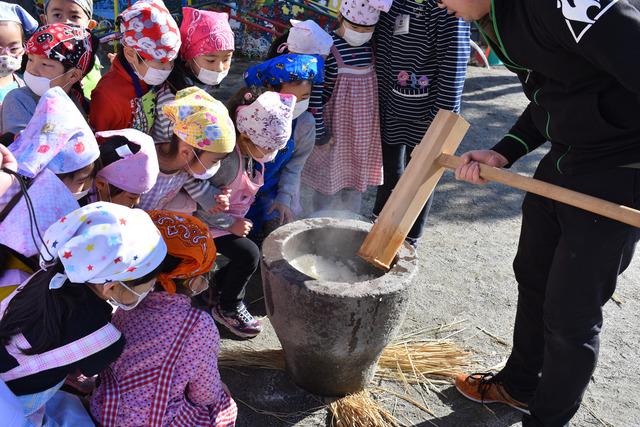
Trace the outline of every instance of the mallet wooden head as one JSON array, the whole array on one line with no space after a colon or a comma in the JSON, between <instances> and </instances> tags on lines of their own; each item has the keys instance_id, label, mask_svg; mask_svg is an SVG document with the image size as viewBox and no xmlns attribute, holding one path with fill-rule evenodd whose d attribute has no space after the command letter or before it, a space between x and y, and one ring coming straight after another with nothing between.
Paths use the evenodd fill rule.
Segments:
<instances>
[{"instance_id":1,"label":"mallet wooden head","mask_svg":"<svg viewBox=\"0 0 640 427\"><path fill-rule=\"evenodd\" d=\"M391 266L415 221L433 192L445 169L437 160L441 154L454 154L470 126L460 115L440 109L420 143L413 151L408 165L370 232L359 250L358 255L368 262L380 268L388 270Z\"/></svg>"}]
</instances>

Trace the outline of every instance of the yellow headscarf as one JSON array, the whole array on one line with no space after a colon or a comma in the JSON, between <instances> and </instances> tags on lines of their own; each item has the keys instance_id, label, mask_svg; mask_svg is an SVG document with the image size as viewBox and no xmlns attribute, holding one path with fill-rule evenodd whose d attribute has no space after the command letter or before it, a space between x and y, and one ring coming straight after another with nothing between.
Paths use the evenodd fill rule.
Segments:
<instances>
[{"instance_id":1,"label":"yellow headscarf","mask_svg":"<svg viewBox=\"0 0 640 427\"><path fill-rule=\"evenodd\" d=\"M212 97L203 90L196 87L190 87L177 92L175 100L163 106L163 111L174 124L174 133L186 143L196 148L206 151L225 154L233 151L235 147L236 135L234 125L224 104Z\"/></svg>"}]
</instances>

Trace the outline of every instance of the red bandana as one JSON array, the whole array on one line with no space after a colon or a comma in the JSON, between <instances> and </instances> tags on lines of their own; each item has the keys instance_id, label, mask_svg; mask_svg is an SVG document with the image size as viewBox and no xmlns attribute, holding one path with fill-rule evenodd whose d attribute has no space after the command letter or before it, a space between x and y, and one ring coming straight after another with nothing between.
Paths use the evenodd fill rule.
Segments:
<instances>
[{"instance_id":1,"label":"red bandana","mask_svg":"<svg viewBox=\"0 0 640 427\"><path fill-rule=\"evenodd\" d=\"M85 75L88 71L90 61L93 54L92 49L90 32L80 27L68 25L60 23L48 25L39 28L28 41L26 47L27 53L44 57L58 61L69 67L80 69Z\"/></svg>"}]
</instances>

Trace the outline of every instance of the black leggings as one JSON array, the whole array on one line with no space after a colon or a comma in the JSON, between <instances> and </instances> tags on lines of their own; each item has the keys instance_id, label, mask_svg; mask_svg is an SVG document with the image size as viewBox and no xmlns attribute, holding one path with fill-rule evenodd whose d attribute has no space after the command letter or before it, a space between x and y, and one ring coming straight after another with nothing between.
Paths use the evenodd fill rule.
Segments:
<instances>
[{"instance_id":1,"label":"black leggings","mask_svg":"<svg viewBox=\"0 0 640 427\"><path fill-rule=\"evenodd\" d=\"M249 239L245 237L240 237L233 235L226 235L214 239L215 244L218 252L228 258L230 262L215 274L215 279L216 287L220 297L219 299L222 310L235 310L243 300L248 282L256 270L259 262L260 255L260 251L257 245Z\"/></svg>"}]
</instances>

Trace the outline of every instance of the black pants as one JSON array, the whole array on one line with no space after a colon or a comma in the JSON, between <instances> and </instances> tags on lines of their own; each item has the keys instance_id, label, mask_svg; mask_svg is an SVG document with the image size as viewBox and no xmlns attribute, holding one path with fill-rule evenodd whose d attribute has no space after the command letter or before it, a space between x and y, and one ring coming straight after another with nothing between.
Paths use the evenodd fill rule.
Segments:
<instances>
[{"instance_id":1,"label":"black pants","mask_svg":"<svg viewBox=\"0 0 640 427\"><path fill-rule=\"evenodd\" d=\"M244 298L247 284L257 268L260 257L260 251L257 245L248 238L231 235L226 235L214 239L217 251L230 260L230 262L216 273L215 278L216 288L219 294L219 299L222 309L230 311L235 310Z\"/></svg>"},{"instance_id":2,"label":"black pants","mask_svg":"<svg viewBox=\"0 0 640 427\"><path fill-rule=\"evenodd\" d=\"M566 426L577 410L596 365L599 349L599 336L603 322L602 307L614 293L618 273L627 266L632 254L636 233L633 227L535 195L527 194L523 203L522 229L514 269L519 291L512 352L505 367L499 375L509 393L516 399L530 404L531 416L524 417L523 426ZM640 170L617 168L601 172L572 176L561 175L556 169L553 156L550 152L541 162L535 175L539 179L628 206L638 207L640 197Z\"/></svg>"},{"instance_id":3,"label":"black pants","mask_svg":"<svg viewBox=\"0 0 640 427\"><path fill-rule=\"evenodd\" d=\"M382 148L384 175L383 176L384 180L383 185L378 187L373 213L379 215L403 173L410 159L413 148L402 144L393 145L382 143ZM432 203L433 196L430 198L411 229L408 235L410 239L417 240L422 237Z\"/></svg>"}]
</instances>

